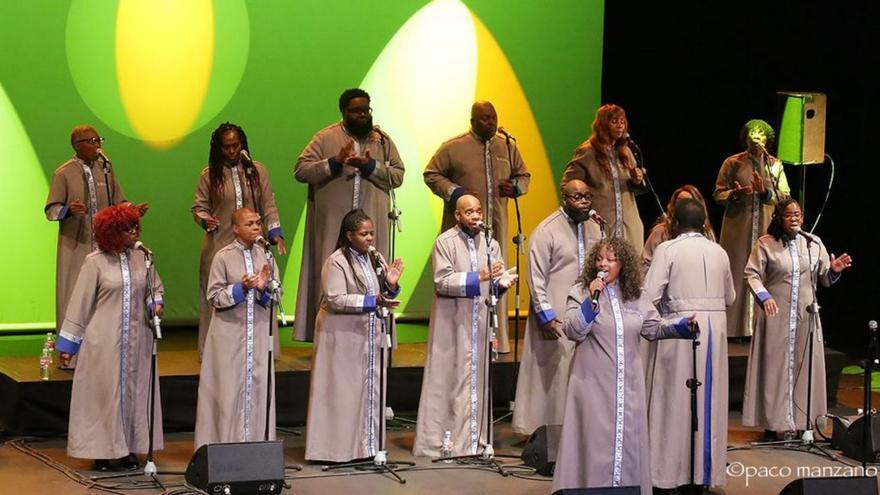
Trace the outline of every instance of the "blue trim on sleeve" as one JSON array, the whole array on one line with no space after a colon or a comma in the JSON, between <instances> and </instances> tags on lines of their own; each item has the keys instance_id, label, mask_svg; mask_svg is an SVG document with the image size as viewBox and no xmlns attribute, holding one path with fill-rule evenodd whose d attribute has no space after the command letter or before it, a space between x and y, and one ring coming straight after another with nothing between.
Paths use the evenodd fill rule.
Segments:
<instances>
[{"instance_id":1,"label":"blue trim on sleeve","mask_svg":"<svg viewBox=\"0 0 880 495\"><path fill-rule=\"evenodd\" d=\"M64 205L59 212L57 220L62 220L67 218L68 216L69 211L69 207L65 205Z\"/></svg>"},{"instance_id":2,"label":"blue trim on sleeve","mask_svg":"<svg viewBox=\"0 0 880 495\"><path fill-rule=\"evenodd\" d=\"M678 322L673 325L673 327L679 335L683 338L692 338L693 336L688 324L688 317L682 317Z\"/></svg>"},{"instance_id":3,"label":"blue trim on sleeve","mask_svg":"<svg viewBox=\"0 0 880 495\"><path fill-rule=\"evenodd\" d=\"M401 287L399 283L398 286L396 290L392 291L388 290L384 292L388 297L393 298L397 297L400 293L401 291Z\"/></svg>"},{"instance_id":4,"label":"blue trim on sleeve","mask_svg":"<svg viewBox=\"0 0 880 495\"><path fill-rule=\"evenodd\" d=\"M274 239L275 237L279 237L284 238L282 229L281 227L277 227L270 230L269 230L267 234L270 240Z\"/></svg>"},{"instance_id":5,"label":"blue trim on sleeve","mask_svg":"<svg viewBox=\"0 0 880 495\"><path fill-rule=\"evenodd\" d=\"M479 272L467 272L466 280L465 293L465 297L475 297L480 295L480 287Z\"/></svg>"},{"instance_id":6,"label":"blue trim on sleeve","mask_svg":"<svg viewBox=\"0 0 880 495\"><path fill-rule=\"evenodd\" d=\"M365 166L361 170L361 176L365 178L369 177L373 173L375 169L377 164L376 160L371 158Z\"/></svg>"},{"instance_id":7,"label":"blue trim on sleeve","mask_svg":"<svg viewBox=\"0 0 880 495\"><path fill-rule=\"evenodd\" d=\"M763 291L756 293L756 297L760 303L762 303L771 298L771 296L769 292L765 290Z\"/></svg>"},{"instance_id":8,"label":"blue trim on sleeve","mask_svg":"<svg viewBox=\"0 0 880 495\"><path fill-rule=\"evenodd\" d=\"M237 283L233 285L232 293L234 304L238 304L242 303L245 299L245 292L241 283Z\"/></svg>"},{"instance_id":9,"label":"blue trim on sleeve","mask_svg":"<svg viewBox=\"0 0 880 495\"><path fill-rule=\"evenodd\" d=\"M61 352L73 355L77 354L79 350L81 344L73 342L69 340L64 337L59 335L56 340L55 349Z\"/></svg>"},{"instance_id":10,"label":"blue trim on sleeve","mask_svg":"<svg viewBox=\"0 0 880 495\"><path fill-rule=\"evenodd\" d=\"M376 302L378 297L374 295L367 295L364 297L363 308L363 313L371 313L376 311L377 306Z\"/></svg>"},{"instance_id":11,"label":"blue trim on sleeve","mask_svg":"<svg viewBox=\"0 0 880 495\"><path fill-rule=\"evenodd\" d=\"M514 181L514 193L513 198L517 198L523 195L522 189L520 187L517 181Z\"/></svg>"},{"instance_id":12,"label":"blue trim on sleeve","mask_svg":"<svg viewBox=\"0 0 880 495\"><path fill-rule=\"evenodd\" d=\"M261 305L261 306L266 307L268 306L272 295L270 291L266 290L261 292L261 295L257 302Z\"/></svg>"},{"instance_id":13,"label":"blue trim on sleeve","mask_svg":"<svg viewBox=\"0 0 880 495\"><path fill-rule=\"evenodd\" d=\"M767 188L761 200L762 203L770 203L773 198L774 194L773 189L769 188Z\"/></svg>"},{"instance_id":14,"label":"blue trim on sleeve","mask_svg":"<svg viewBox=\"0 0 880 495\"><path fill-rule=\"evenodd\" d=\"M153 311L154 305L152 301L151 301L147 303L147 307L149 311L150 316L152 317L153 315ZM155 303L155 305L164 305L164 303L162 299L157 299Z\"/></svg>"},{"instance_id":15,"label":"blue trim on sleeve","mask_svg":"<svg viewBox=\"0 0 880 495\"><path fill-rule=\"evenodd\" d=\"M463 187L456 187L452 192L450 196L449 202L450 208L454 209L459 198L463 195L465 191Z\"/></svg>"},{"instance_id":16,"label":"blue trim on sleeve","mask_svg":"<svg viewBox=\"0 0 880 495\"><path fill-rule=\"evenodd\" d=\"M343 165L334 157L330 157L328 161L329 168L332 175L338 175L341 173Z\"/></svg>"},{"instance_id":17,"label":"blue trim on sleeve","mask_svg":"<svg viewBox=\"0 0 880 495\"><path fill-rule=\"evenodd\" d=\"M590 300L586 298L581 304L580 310L585 324L589 324L597 317L598 313L593 311L592 304Z\"/></svg>"},{"instance_id":18,"label":"blue trim on sleeve","mask_svg":"<svg viewBox=\"0 0 880 495\"><path fill-rule=\"evenodd\" d=\"M203 229L207 231L208 229L207 219L200 219L200 224Z\"/></svg>"},{"instance_id":19,"label":"blue trim on sleeve","mask_svg":"<svg viewBox=\"0 0 880 495\"><path fill-rule=\"evenodd\" d=\"M556 320L556 315L553 309L538 311L536 314L536 318L539 326L543 326L552 321Z\"/></svg>"}]
</instances>

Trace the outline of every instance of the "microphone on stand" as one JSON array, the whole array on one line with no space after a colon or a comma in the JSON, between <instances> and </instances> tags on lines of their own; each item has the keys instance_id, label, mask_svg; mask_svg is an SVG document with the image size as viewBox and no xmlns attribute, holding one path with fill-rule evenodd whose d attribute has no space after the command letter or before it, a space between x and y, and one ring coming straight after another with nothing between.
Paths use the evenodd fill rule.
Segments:
<instances>
[{"instance_id":1,"label":"microphone on stand","mask_svg":"<svg viewBox=\"0 0 880 495\"><path fill-rule=\"evenodd\" d=\"M484 222L481 220L476 223L476 227L480 230L487 233L490 231L490 227Z\"/></svg>"},{"instance_id":2,"label":"microphone on stand","mask_svg":"<svg viewBox=\"0 0 880 495\"><path fill-rule=\"evenodd\" d=\"M375 268L377 269L377 274L381 275L387 267L387 263L385 262L384 258L381 254L375 247L371 245L368 249L368 253L371 259L373 260Z\"/></svg>"},{"instance_id":3,"label":"microphone on stand","mask_svg":"<svg viewBox=\"0 0 880 495\"><path fill-rule=\"evenodd\" d=\"M139 240L137 241L136 241L133 247L134 249L141 250L148 257L152 257L154 253Z\"/></svg>"},{"instance_id":4,"label":"microphone on stand","mask_svg":"<svg viewBox=\"0 0 880 495\"><path fill-rule=\"evenodd\" d=\"M817 241L816 237L811 234L804 231L799 227L798 227L794 229L795 234L803 237L810 243L816 243Z\"/></svg>"},{"instance_id":5,"label":"microphone on stand","mask_svg":"<svg viewBox=\"0 0 880 495\"><path fill-rule=\"evenodd\" d=\"M498 127L497 132L501 134L506 137L506 138L511 140L516 141L516 138L508 131L503 127Z\"/></svg>"},{"instance_id":6,"label":"microphone on stand","mask_svg":"<svg viewBox=\"0 0 880 495\"><path fill-rule=\"evenodd\" d=\"M244 161L245 169L246 173L250 175L255 165L247 150L241 148L240 152L240 156Z\"/></svg>"},{"instance_id":7,"label":"microphone on stand","mask_svg":"<svg viewBox=\"0 0 880 495\"><path fill-rule=\"evenodd\" d=\"M607 221L602 217L593 209L592 209L588 211L588 216L602 227L606 226L607 225Z\"/></svg>"},{"instance_id":8,"label":"microphone on stand","mask_svg":"<svg viewBox=\"0 0 880 495\"><path fill-rule=\"evenodd\" d=\"M268 250L270 247L270 243L261 235L259 235L254 241L254 243L259 245L265 249Z\"/></svg>"},{"instance_id":9,"label":"microphone on stand","mask_svg":"<svg viewBox=\"0 0 880 495\"><path fill-rule=\"evenodd\" d=\"M591 302L594 312L598 307L598 299L601 292L599 289L593 291L591 295ZM607 272L601 269L597 274L597 279L604 281L607 276Z\"/></svg>"},{"instance_id":10,"label":"microphone on stand","mask_svg":"<svg viewBox=\"0 0 880 495\"><path fill-rule=\"evenodd\" d=\"M96 152L98 157L102 159L103 160L105 164L111 164L112 162L103 151L101 148L97 148Z\"/></svg>"}]
</instances>

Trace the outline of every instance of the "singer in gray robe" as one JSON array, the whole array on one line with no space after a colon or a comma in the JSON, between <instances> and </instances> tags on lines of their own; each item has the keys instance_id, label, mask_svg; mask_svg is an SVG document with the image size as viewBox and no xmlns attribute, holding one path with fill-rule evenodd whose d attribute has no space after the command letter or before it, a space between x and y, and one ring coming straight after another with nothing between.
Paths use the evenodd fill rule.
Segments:
<instances>
[{"instance_id":1,"label":"singer in gray robe","mask_svg":"<svg viewBox=\"0 0 880 495\"><path fill-rule=\"evenodd\" d=\"M198 343L199 357L203 354L204 344L213 309L207 298L207 289L212 260L218 251L231 243L235 238L232 229L232 217L234 212L243 207L249 207L262 216L261 222L265 229L265 238L278 245L280 254L285 254L286 250L283 243L283 233L268 170L261 162L249 162L240 155L242 149L247 151L247 139L240 127L225 123L212 133L211 156L215 156L215 150L222 147L220 139L226 139L223 134L238 135L238 146L229 152L231 156L218 155L215 164L204 168L200 174L191 210L193 219L205 232L201 245L199 275L199 324ZM212 166L222 173L222 188L212 187L211 174ZM209 223L210 219L216 220L216 226ZM276 341L275 347L276 353L280 348Z\"/></svg>"},{"instance_id":2,"label":"singer in gray robe","mask_svg":"<svg viewBox=\"0 0 880 495\"><path fill-rule=\"evenodd\" d=\"M445 205L442 221L441 233L455 225L454 212L457 200L466 192L476 195L482 205L487 224L491 225L493 238L499 242L505 264L509 261L511 238L509 231L508 199L527 194L530 175L514 140L509 140L495 134L497 130L497 117L494 107L489 102L478 102L473 105L470 130L443 143L433 156L423 172L424 181L433 193L444 201ZM505 297L499 307L499 351L503 353L509 352L507 312L507 302Z\"/></svg>"},{"instance_id":3,"label":"singer in gray robe","mask_svg":"<svg viewBox=\"0 0 880 495\"><path fill-rule=\"evenodd\" d=\"M147 278L144 253L139 250L126 249L118 253L95 251L86 257L72 292L57 344L58 352L79 357L73 381L70 408L67 452L71 457L101 460L123 458L132 453L147 453L149 441L149 393L152 352L152 333L147 321L152 304ZM154 390L155 427L153 433L155 451L163 449L163 432L158 373ZM157 306L163 304L163 286L154 265L150 270Z\"/></svg>"},{"instance_id":4,"label":"singer in gray robe","mask_svg":"<svg viewBox=\"0 0 880 495\"><path fill-rule=\"evenodd\" d=\"M744 395L742 424L780 432L806 429L809 357L807 353L811 318L807 308L813 301L811 276L826 288L838 279L842 270L850 266L851 260L846 254L830 259L824 244L816 235L809 244L804 237L789 235L777 239L772 235L762 236L754 246L745 269L745 279L755 298L764 306L768 300L774 301L779 311L771 317L760 309L758 313L756 330L751 342ZM823 329L818 315L816 315L813 353L811 419L827 412Z\"/></svg>"},{"instance_id":5,"label":"singer in gray robe","mask_svg":"<svg viewBox=\"0 0 880 495\"><path fill-rule=\"evenodd\" d=\"M702 385L698 390L697 403L698 430L696 434L695 483L708 486L722 486L726 480L728 397L728 360L726 330L726 308L734 302L735 293L727 255L719 245L698 232L702 219L685 233L657 246L644 285L645 297L655 305L663 317L673 319L695 315L701 330L697 352L697 378ZM645 362L648 418L651 450L652 481L655 487L670 489L690 482L690 452L691 418L689 413L690 391L684 384L693 376L692 341L666 340L657 342L655 353ZM698 212L702 213L702 208L695 200L686 200Z\"/></svg>"},{"instance_id":6,"label":"singer in gray robe","mask_svg":"<svg viewBox=\"0 0 880 495\"><path fill-rule=\"evenodd\" d=\"M561 318L564 314L566 299L571 287L582 271L586 257L592 247L601 237L600 226L590 219L576 223L561 207L543 220L530 235L527 275L532 307L527 320L524 345L518 378L512 424L515 433L530 434L538 427L545 424L562 424L571 360L574 350L574 342L563 336L555 340L545 338L541 328L555 321L561 331Z\"/></svg>"},{"instance_id":7,"label":"singer in gray robe","mask_svg":"<svg viewBox=\"0 0 880 495\"><path fill-rule=\"evenodd\" d=\"M98 157L97 152L101 143L97 133L91 126L78 126L72 131L71 142L76 152L75 156L58 167L53 173L44 212L48 220L57 221L59 226L57 243L55 300L56 314L56 330L60 330L69 298L85 258L90 253L96 248L92 232L92 220L99 210L111 204L118 204L126 200L112 168ZM85 212L70 209L72 202L85 206ZM108 198L108 181L110 194Z\"/></svg>"},{"instance_id":8,"label":"singer in gray robe","mask_svg":"<svg viewBox=\"0 0 880 495\"><path fill-rule=\"evenodd\" d=\"M483 231L471 236L458 225L441 234L435 243L432 254L435 290L429 325L429 337L417 421L413 455L436 457L440 455L444 432L451 431L452 455L468 455L480 453L487 441L490 424L486 424L486 375L489 365L486 348L488 325L486 300L490 293L491 282L481 280L480 272L487 267L486 239ZM498 242L491 238L489 252L493 263L503 263Z\"/></svg>"},{"instance_id":9,"label":"singer in gray robe","mask_svg":"<svg viewBox=\"0 0 880 495\"><path fill-rule=\"evenodd\" d=\"M592 310L589 291L579 283L572 288L567 299L564 323L565 334L576 344L568 387L564 418L553 482L553 491L569 488L640 486L642 495L651 495L650 455L646 412L644 374L639 353L639 341L643 338L651 340L666 338L690 338L686 317L675 321L664 321L650 302L645 297L624 302L619 285L615 280L598 295L598 314Z\"/></svg>"},{"instance_id":10,"label":"singer in gray robe","mask_svg":"<svg viewBox=\"0 0 880 495\"><path fill-rule=\"evenodd\" d=\"M265 441L268 373L274 374L274 363L269 360L269 323L276 318L269 311L273 297L270 291L255 288L245 291L242 284L243 275L256 275L268 262L263 248L255 244L248 248L241 239L237 238L214 255L208 280L207 296L213 312L205 342L199 380L197 414L194 437L194 450L207 443ZM272 390L268 440L275 440L275 394ZM277 278L277 264L274 269Z\"/></svg>"}]
</instances>

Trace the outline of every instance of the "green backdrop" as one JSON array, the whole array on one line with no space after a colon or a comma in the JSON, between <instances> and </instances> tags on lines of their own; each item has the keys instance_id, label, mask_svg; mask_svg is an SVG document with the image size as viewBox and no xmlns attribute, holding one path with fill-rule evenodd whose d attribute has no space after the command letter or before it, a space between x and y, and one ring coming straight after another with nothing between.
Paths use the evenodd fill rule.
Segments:
<instances>
[{"instance_id":1,"label":"green backdrop","mask_svg":"<svg viewBox=\"0 0 880 495\"><path fill-rule=\"evenodd\" d=\"M574 147L583 139L600 99L603 2L599 0L510 1L492 0L298 1L282 0L156 0L25 0L0 2L0 43L4 53L0 67L0 188L0 223L6 232L0 239L0 331L54 327L54 260L57 227L42 214L52 171L72 155L68 139L72 126L91 122L106 139L104 149L112 158L122 186L129 200L151 202L141 238L157 252L157 264L166 285L167 321L185 323L198 318L198 249L202 233L189 216L196 180L207 159L210 131L226 119L245 128L253 156L268 166L291 254L280 259L288 313L294 308L306 186L293 181L292 164L314 132L339 119L336 100L343 89L360 85L373 94L374 122L387 130L400 148L408 172L399 195L404 231L399 237L398 252L406 261L404 315L425 316L430 304L428 253L439 226L440 204L422 183L421 172L432 151L445 139L466 129L470 102L490 98L499 110L500 123L515 133L533 176L532 192L522 200L526 232L558 204L556 182Z\"/></svg>"}]
</instances>

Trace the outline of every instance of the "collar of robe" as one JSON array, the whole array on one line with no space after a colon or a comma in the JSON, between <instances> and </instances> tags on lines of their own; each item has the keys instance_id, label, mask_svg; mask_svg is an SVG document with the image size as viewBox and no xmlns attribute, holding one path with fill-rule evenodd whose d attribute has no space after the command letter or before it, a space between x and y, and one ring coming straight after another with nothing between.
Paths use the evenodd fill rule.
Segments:
<instances>
[{"instance_id":1,"label":"collar of robe","mask_svg":"<svg viewBox=\"0 0 880 495\"><path fill-rule=\"evenodd\" d=\"M350 246L349 245L348 249L350 253L351 254L356 257L362 259L366 259L366 253L360 253L356 250Z\"/></svg>"},{"instance_id":2,"label":"collar of robe","mask_svg":"<svg viewBox=\"0 0 880 495\"><path fill-rule=\"evenodd\" d=\"M704 233L693 231L689 231L691 232L686 232L678 235L676 238L677 239L693 237L705 237Z\"/></svg>"},{"instance_id":3,"label":"collar of robe","mask_svg":"<svg viewBox=\"0 0 880 495\"><path fill-rule=\"evenodd\" d=\"M244 244L237 236L233 242L238 249L242 251L249 250L253 249L253 244L249 247Z\"/></svg>"},{"instance_id":4,"label":"collar of robe","mask_svg":"<svg viewBox=\"0 0 880 495\"><path fill-rule=\"evenodd\" d=\"M474 234L470 234L467 230L460 225L456 225L456 226L462 235L466 238L470 238L475 240L475 242L481 233L479 230Z\"/></svg>"}]
</instances>

